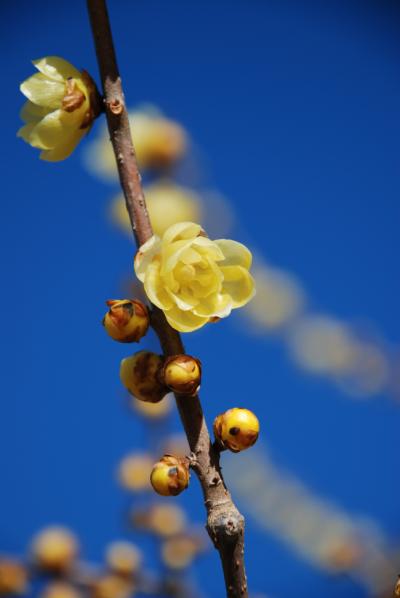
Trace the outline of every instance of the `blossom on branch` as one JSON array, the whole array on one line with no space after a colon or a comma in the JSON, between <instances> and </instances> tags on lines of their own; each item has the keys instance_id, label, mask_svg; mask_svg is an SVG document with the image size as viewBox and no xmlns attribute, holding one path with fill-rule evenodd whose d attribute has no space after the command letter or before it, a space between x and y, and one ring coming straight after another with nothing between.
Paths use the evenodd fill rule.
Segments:
<instances>
[{"instance_id":1,"label":"blossom on branch","mask_svg":"<svg viewBox=\"0 0 400 598\"><path fill-rule=\"evenodd\" d=\"M170 226L161 238L154 236L141 246L136 254L134 264L136 275L144 284L145 292L152 303L163 310L170 325L179 332L189 332L197 329L209 322L228 316L232 309L244 306L253 297L255 290L254 281L249 271L252 260L251 252L243 245L234 241L223 239L213 241L207 238L200 225L189 222L182 222Z\"/></svg>"},{"instance_id":2,"label":"blossom on branch","mask_svg":"<svg viewBox=\"0 0 400 598\"><path fill-rule=\"evenodd\" d=\"M96 87L90 76L84 71L80 72L72 65L60 57L45 57L32 62L39 72L26 79L20 86L20 90L29 99L24 105L20 115L25 124L16 134L34 147L41 149L40 158L47 161L61 161L69 156L90 128L94 119L99 112Z\"/></svg>"}]
</instances>

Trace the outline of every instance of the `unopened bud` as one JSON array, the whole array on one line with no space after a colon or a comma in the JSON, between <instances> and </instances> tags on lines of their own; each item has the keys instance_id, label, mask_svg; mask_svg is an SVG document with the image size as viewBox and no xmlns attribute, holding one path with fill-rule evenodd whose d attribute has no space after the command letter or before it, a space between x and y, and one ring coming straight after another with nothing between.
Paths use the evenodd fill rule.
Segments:
<instances>
[{"instance_id":1,"label":"unopened bud","mask_svg":"<svg viewBox=\"0 0 400 598\"><path fill-rule=\"evenodd\" d=\"M9 596L15 594L25 594L27 587L27 572L23 565L12 559L0 557L0 596Z\"/></svg>"},{"instance_id":2,"label":"unopened bud","mask_svg":"<svg viewBox=\"0 0 400 598\"><path fill-rule=\"evenodd\" d=\"M38 567L47 571L56 572L64 572L70 569L76 559L78 551L78 544L76 538L69 530L57 527L46 529L37 535L33 542L32 551L34 559Z\"/></svg>"},{"instance_id":3,"label":"unopened bud","mask_svg":"<svg viewBox=\"0 0 400 598\"><path fill-rule=\"evenodd\" d=\"M397 597L395 598L400 597L400 575L399 577L396 584L394 591L394 596Z\"/></svg>"},{"instance_id":4,"label":"unopened bud","mask_svg":"<svg viewBox=\"0 0 400 598\"><path fill-rule=\"evenodd\" d=\"M171 455L164 455L154 466L150 478L151 483L155 491L159 494L165 496L175 496L179 494L188 487L189 480L189 467L186 459L182 459Z\"/></svg>"},{"instance_id":5,"label":"unopened bud","mask_svg":"<svg viewBox=\"0 0 400 598\"><path fill-rule=\"evenodd\" d=\"M201 380L201 362L197 359L188 355L183 354L165 358L164 366L160 372L160 378L165 385L177 394L188 395L195 395L200 386Z\"/></svg>"},{"instance_id":6,"label":"unopened bud","mask_svg":"<svg viewBox=\"0 0 400 598\"><path fill-rule=\"evenodd\" d=\"M130 598L135 590L134 586L131 580L127 580L115 574L108 574L110 575L105 575L97 579L92 586L89 594L90 598Z\"/></svg>"},{"instance_id":7,"label":"unopened bud","mask_svg":"<svg viewBox=\"0 0 400 598\"><path fill-rule=\"evenodd\" d=\"M257 440L259 433L259 422L256 416L249 410L242 408L233 408L228 410L224 413L216 417L214 421L214 433L217 440L223 447L235 452L239 452L252 446Z\"/></svg>"},{"instance_id":8,"label":"unopened bud","mask_svg":"<svg viewBox=\"0 0 400 598\"><path fill-rule=\"evenodd\" d=\"M159 369L162 365L162 358L158 355L154 353L146 351L140 351L133 355L122 360L120 368L120 377L123 384L131 394L140 400L153 403L159 402L168 393L168 389L160 383L158 376Z\"/></svg>"},{"instance_id":9,"label":"unopened bud","mask_svg":"<svg viewBox=\"0 0 400 598\"><path fill-rule=\"evenodd\" d=\"M107 332L114 340L125 343L134 342L138 342L147 333L149 326L149 315L147 307L141 302L137 300L125 300L110 300L106 302L110 309L106 314L103 320L103 324Z\"/></svg>"},{"instance_id":10,"label":"unopened bud","mask_svg":"<svg viewBox=\"0 0 400 598\"><path fill-rule=\"evenodd\" d=\"M82 594L71 584L66 582L60 581L54 581L47 585L40 596L40 598L83 598Z\"/></svg>"}]
</instances>

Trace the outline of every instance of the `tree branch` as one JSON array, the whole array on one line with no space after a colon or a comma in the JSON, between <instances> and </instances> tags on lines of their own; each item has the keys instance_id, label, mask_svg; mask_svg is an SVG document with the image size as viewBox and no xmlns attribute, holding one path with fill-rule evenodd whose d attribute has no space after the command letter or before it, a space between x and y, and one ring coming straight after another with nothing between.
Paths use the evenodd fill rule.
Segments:
<instances>
[{"instance_id":1,"label":"tree branch","mask_svg":"<svg viewBox=\"0 0 400 598\"><path fill-rule=\"evenodd\" d=\"M176 402L192 455L191 466L199 479L203 492L207 515L207 530L221 558L225 580L227 596L231 598L244 598L248 596L244 562L244 520L234 504L222 476L219 460L219 451L211 442L199 397L176 396ZM87 3L103 88L106 115L110 137L117 163L120 181L137 245L141 245L151 237L153 233L147 210L132 140L126 106L116 59L109 19L105 0L87 0ZM169 326L162 311L153 306L151 312L152 325L159 338L164 355L168 356L185 353L180 334Z\"/></svg>"}]
</instances>

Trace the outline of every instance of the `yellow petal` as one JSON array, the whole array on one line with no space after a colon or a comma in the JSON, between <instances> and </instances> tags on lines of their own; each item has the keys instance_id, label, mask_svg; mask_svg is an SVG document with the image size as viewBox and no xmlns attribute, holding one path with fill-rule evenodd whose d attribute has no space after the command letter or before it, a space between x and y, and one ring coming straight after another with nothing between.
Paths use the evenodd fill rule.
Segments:
<instances>
[{"instance_id":1,"label":"yellow petal","mask_svg":"<svg viewBox=\"0 0 400 598\"><path fill-rule=\"evenodd\" d=\"M48 114L37 123L31 134L31 138L37 140L37 145L34 147L40 147L43 149L51 149L62 143L65 138L69 136L68 130L66 131L60 118L61 110L56 110Z\"/></svg>"},{"instance_id":2,"label":"yellow petal","mask_svg":"<svg viewBox=\"0 0 400 598\"><path fill-rule=\"evenodd\" d=\"M206 324L210 319L207 317L200 317L196 315L189 311L183 311L176 307L165 312L166 319L172 327L180 332L190 332L200 328Z\"/></svg>"},{"instance_id":3,"label":"yellow petal","mask_svg":"<svg viewBox=\"0 0 400 598\"><path fill-rule=\"evenodd\" d=\"M42 118L48 113L48 107L39 106L33 103L28 99L23 106L20 112L20 117L23 121L27 123L32 122L38 122Z\"/></svg>"},{"instance_id":4,"label":"yellow petal","mask_svg":"<svg viewBox=\"0 0 400 598\"><path fill-rule=\"evenodd\" d=\"M36 123L32 122L34 123L29 123L20 128L17 133L17 137L20 137L25 141L34 147L39 147L39 149L44 149L40 146L35 145L33 141L31 141L31 135L36 125Z\"/></svg>"},{"instance_id":5,"label":"yellow petal","mask_svg":"<svg viewBox=\"0 0 400 598\"><path fill-rule=\"evenodd\" d=\"M215 261L219 261L224 259L224 255L221 250L215 242L205 237L200 236L194 239L192 243L193 243L193 248L195 249L203 255L209 257Z\"/></svg>"},{"instance_id":6,"label":"yellow petal","mask_svg":"<svg viewBox=\"0 0 400 598\"><path fill-rule=\"evenodd\" d=\"M221 266L221 271L224 277L223 285L223 293L229 294L232 299L232 304L234 308L240 307L248 303L255 293L255 287L254 280L248 271L248 270L240 266Z\"/></svg>"},{"instance_id":7,"label":"yellow petal","mask_svg":"<svg viewBox=\"0 0 400 598\"><path fill-rule=\"evenodd\" d=\"M238 242L226 239L220 239L215 241L221 250L225 258L224 263L220 266L237 266L235 265L241 266L247 269L250 269L252 262L252 255L250 251L242 244Z\"/></svg>"},{"instance_id":8,"label":"yellow petal","mask_svg":"<svg viewBox=\"0 0 400 598\"><path fill-rule=\"evenodd\" d=\"M26 80L20 85L21 92L30 100L35 104L46 107L50 110L54 110L60 108L62 100L65 94L65 84L62 82L54 81L49 79L39 72Z\"/></svg>"},{"instance_id":9,"label":"yellow petal","mask_svg":"<svg viewBox=\"0 0 400 598\"><path fill-rule=\"evenodd\" d=\"M135 256L134 261L134 267L136 275L141 282L144 282L145 278L146 269L156 255L160 254L161 248L161 242L158 236L153 235L149 240L140 247Z\"/></svg>"},{"instance_id":10,"label":"yellow petal","mask_svg":"<svg viewBox=\"0 0 400 598\"><path fill-rule=\"evenodd\" d=\"M61 161L69 157L79 143L82 137L86 134L86 130L75 130L68 136L63 137L61 141L53 148L49 150L42 151L40 155L40 159L53 162Z\"/></svg>"},{"instance_id":11,"label":"yellow petal","mask_svg":"<svg viewBox=\"0 0 400 598\"><path fill-rule=\"evenodd\" d=\"M196 238L201 231L202 230L200 225L190 222L181 222L173 225L168 228L165 232L162 239L164 245L168 244L172 242L177 241L192 239Z\"/></svg>"},{"instance_id":12,"label":"yellow petal","mask_svg":"<svg viewBox=\"0 0 400 598\"><path fill-rule=\"evenodd\" d=\"M159 262L155 260L149 264L145 272L144 287L147 296L152 303L161 309L166 310L174 306L174 302L165 288L159 272L160 268Z\"/></svg>"},{"instance_id":13,"label":"yellow petal","mask_svg":"<svg viewBox=\"0 0 400 598\"><path fill-rule=\"evenodd\" d=\"M71 77L76 78L80 78L81 74L71 63L59 57L53 56L45 56L47 57L32 61L35 67L45 76L55 81L64 81Z\"/></svg>"},{"instance_id":14,"label":"yellow petal","mask_svg":"<svg viewBox=\"0 0 400 598\"><path fill-rule=\"evenodd\" d=\"M172 300L174 304L176 304L179 309L183 311L187 311L192 310L195 305L197 305L198 301L197 299L193 297L186 293L186 294L181 290L176 294L170 291L171 290L166 286L166 290L169 296Z\"/></svg>"},{"instance_id":15,"label":"yellow petal","mask_svg":"<svg viewBox=\"0 0 400 598\"><path fill-rule=\"evenodd\" d=\"M230 296L226 294L219 294L214 294L207 298L201 300L197 306L193 310L194 314L205 317L215 317L223 318L229 315L232 309L233 305L232 300Z\"/></svg>"}]
</instances>

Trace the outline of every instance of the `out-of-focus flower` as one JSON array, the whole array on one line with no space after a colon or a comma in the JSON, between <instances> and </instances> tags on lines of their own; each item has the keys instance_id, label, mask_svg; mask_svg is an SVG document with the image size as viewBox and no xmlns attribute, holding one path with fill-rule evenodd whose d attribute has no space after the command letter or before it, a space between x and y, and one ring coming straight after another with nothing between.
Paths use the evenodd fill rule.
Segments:
<instances>
[{"instance_id":1,"label":"out-of-focus flower","mask_svg":"<svg viewBox=\"0 0 400 598\"><path fill-rule=\"evenodd\" d=\"M249 250L243 245L234 241L224 239L213 241L207 238L199 225L189 222L184 222L173 225L166 230L161 240L156 235L140 247L135 257L135 270L138 277L144 284L144 288L149 300L163 310L168 321L173 328L182 332L188 332L198 329L210 321L228 316L232 309L244 306L253 296L255 291L253 279L249 272L252 256Z\"/></svg>"},{"instance_id":2,"label":"out-of-focus flower","mask_svg":"<svg viewBox=\"0 0 400 598\"><path fill-rule=\"evenodd\" d=\"M190 454L190 449L186 435L183 433L168 436L165 440L163 446L163 450L164 454L173 454L180 457L183 457Z\"/></svg>"},{"instance_id":3,"label":"out-of-focus flower","mask_svg":"<svg viewBox=\"0 0 400 598\"><path fill-rule=\"evenodd\" d=\"M173 399L171 393L169 393L160 401L156 403L152 403L141 401L135 398L136 397L131 397L130 406L137 412L144 417L151 419L160 419L168 416L173 406Z\"/></svg>"},{"instance_id":4,"label":"out-of-focus flower","mask_svg":"<svg viewBox=\"0 0 400 598\"><path fill-rule=\"evenodd\" d=\"M159 503L151 506L150 509L135 509L132 513L132 521L135 526L141 529L150 531L159 536L166 538L182 533L186 526L187 522L185 513L177 504L169 504Z\"/></svg>"},{"instance_id":5,"label":"out-of-focus flower","mask_svg":"<svg viewBox=\"0 0 400 598\"><path fill-rule=\"evenodd\" d=\"M202 222L202 201L200 196L192 190L181 187L169 181L160 181L144 188L144 192L146 199L146 203L153 229L155 234L160 236L172 225L178 222L189 221ZM124 197L119 195L112 201L111 208L111 216L113 221L124 231L125 231L132 237L132 230L130 220L127 212Z\"/></svg>"},{"instance_id":6,"label":"out-of-focus flower","mask_svg":"<svg viewBox=\"0 0 400 598\"><path fill-rule=\"evenodd\" d=\"M150 480L154 490L159 494L163 496L175 496L179 494L188 487L190 475L189 472L189 468L187 460L171 455L164 455L153 467L150 477Z\"/></svg>"},{"instance_id":7,"label":"out-of-focus flower","mask_svg":"<svg viewBox=\"0 0 400 598\"><path fill-rule=\"evenodd\" d=\"M32 555L38 567L47 571L58 572L64 572L70 569L76 559L78 552L78 543L76 537L67 529L60 527L50 527L40 532L34 539L32 546Z\"/></svg>"},{"instance_id":8,"label":"out-of-focus flower","mask_svg":"<svg viewBox=\"0 0 400 598\"><path fill-rule=\"evenodd\" d=\"M70 583L59 581L48 583L44 589L39 598L82 598L82 594L72 585Z\"/></svg>"},{"instance_id":9,"label":"out-of-focus flower","mask_svg":"<svg viewBox=\"0 0 400 598\"><path fill-rule=\"evenodd\" d=\"M63 160L69 156L82 138L89 130L98 110L96 103L97 91L92 79L85 71L80 72L68 62L58 57L45 57L32 62L39 72L24 81L20 86L20 90L28 99L21 112L21 118L26 123L18 132L18 136L22 138L33 147L41 149L40 159L50 161L58 161Z\"/></svg>"},{"instance_id":10,"label":"out-of-focus flower","mask_svg":"<svg viewBox=\"0 0 400 598\"><path fill-rule=\"evenodd\" d=\"M120 576L113 574L109 574L99 578L93 583L90 593L90 598L132 598L134 595L135 589L131 580L127 580Z\"/></svg>"},{"instance_id":11,"label":"out-of-focus flower","mask_svg":"<svg viewBox=\"0 0 400 598\"><path fill-rule=\"evenodd\" d=\"M137 572L141 564L142 556L138 548L132 543L124 541L118 541L113 543L107 548L106 559L107 565L112 572L123 577L133 577Z\"/></svg>"},{"instance_id":12,"label":"out-of-focus flower","mask_svg":"<svg viewBox=\"0 0 400 598\"><path fill-rule=\"evenodd\" d=\"M214 421L214 432L216 440L225 448L227 448L233 452L239 452L253 446L257 440L259 433L259 422L254 413L247 409L239 408L232 408L216 417Z\"/></svg>"},{"instance_id":13,"label":"out-of-focus flower","mask_svg":"<svg viewBox=\"0 0 400 598\"><path fill-rule=\"evenodd\" d=\"M115 340L126 343L133 342L138 342L147 332L149 327L150 321L148 310L146 306L139 300L109 300L106 302L110 309L104 317L103 324L108 334Z\"/></svg>"},{"instance_id":14,"label":"out-of-focus flower","mask_svg":"<svg viewBox=\"0 0 400 598\"><path fill-rule=\"evenodd\" d=\"M254 331L258 333L263 333L273 331L278 329L286 324L299 314L303 308L305 300L304 292L293 276L283 270L266 266L258 266L253 271L253 275L256 282L257 293L254 299L246 308L243 313L251 319L255 324Z\"/></svg>"},{"instance_id":15,"label":"out-of-focus flower","mask_svg":"<svg viewBox=\"0 0 400 598\"><path fill-rule=\"evenodd\" d=\"M162 400L169 391L167 387L160 383L158 376L158 372L162 365L162 358L158 355L154 353L146 351L140 351L131 356L126 358L121 361L120 370L120 377L123 384L128 391L137 399L146 402L156 403Z\"/></svg>"},{"instance_id":16,"label":"out-of-focus flower","mask_svg":"<svg viewBox=\"0 0 400 598\"><path fill-rule=\"evenodd\" d=\"M356 357L356 347L350 330L340 322L327 316L310 316L298 320L292 330L289 339L289 345L292 355L297 363L306 370L317 373L341 374L350 370Z\"/></svg>"},{"instance_id":17,"label":"out-of-focus flower","mask_svg":"<svg viewBox=\"0 0 400 598\"><path fill-rule=\"evenodd\" d=\"M28 576L25 567L17 561L6 557L0 557L0 596L9 596L15 594L25 594L27 587L27 582Z\"/></svg>"},{"instance_id":18,"label":"out-of-focus flower","mask_svg":"<svg viewBox=\"0 0 400 598\"><path fill-rule=\"evenodd\" d=\"M185 154L188 143L187 135L183 127L176 122L167 118L158 110L151 107L143 110L130 111L129 118L136 155L141 170L152 169L164 169L172 166ZM106 127L104 127L99 137L90 144L86 157L86 162L89 168L96 174L108 179L117 177L117 170L114 156Z\"/></svg>"},{"instance_id":19,"label":"out-of-focus flower","mask_svg":"<svg viewBox=\"0 0 400 598\"><path fill-rule=\"evenodd\" d=\"M135 453L125 457L120 464L118 472L118 479L123 488L132 492L146 491L151 488L150 479L150 475L153 467L154 461L151 456L145 453Z\"/></svg>"},{"instance_id":20,"label":"out-of-focus flower","mask_svg":"<svg viewBox=\"0 0 400 598\"><path fill-rule=\"evenodd\" d=\"M189 534L183 534L171 537L164 541L161 551L162 560L167 567L178 570L186 568L191 565L196 556L200 553L203 548L203 543L199 541L199 539Z\"/></svg>"}]
</instances>

